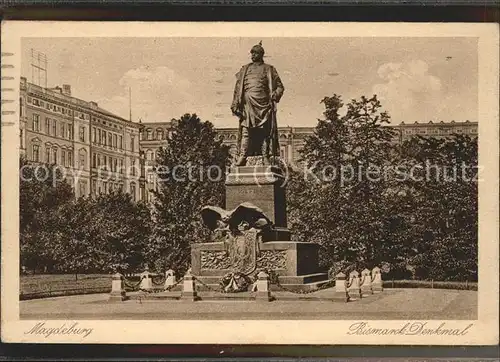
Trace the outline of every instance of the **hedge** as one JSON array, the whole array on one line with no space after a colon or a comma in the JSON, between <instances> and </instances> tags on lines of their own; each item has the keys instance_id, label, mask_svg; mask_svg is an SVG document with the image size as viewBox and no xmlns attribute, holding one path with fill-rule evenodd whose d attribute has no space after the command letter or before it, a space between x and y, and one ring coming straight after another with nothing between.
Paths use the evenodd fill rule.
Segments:
<instances>
[{"instance_id":1,"label":"hedge","mask_svg":"<svg viewBox=\"0 0 500 362\"><path fill-rule=\"evenodd\" d=\"M383 280L383 288L419 288L442 289L469 290L478 291L478 282L464 282L444 281L410 280Z\"/></svg>"}]
</instances>

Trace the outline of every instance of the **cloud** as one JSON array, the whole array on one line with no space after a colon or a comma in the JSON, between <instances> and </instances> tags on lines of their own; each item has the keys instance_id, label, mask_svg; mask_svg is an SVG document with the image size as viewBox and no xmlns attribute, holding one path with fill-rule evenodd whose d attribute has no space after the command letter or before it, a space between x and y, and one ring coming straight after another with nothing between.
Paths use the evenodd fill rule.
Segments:
<instances>
[{"instance_id":1,"label":"cloud","mask_svg":"<svg viewBox=\"0 0 500 362\"><path fill-rule=\"evenodd\" d=\"M173 117L178 117L183 114L190 111L195 99L192 94L192 85L190 81L173 70L165 66L161 66L153 68L146 66L142 66L138 68L129 70L123 75L119 81L121 92L116 96L99 100L99 105L125 118L128 118L129 112L129 88L131 91L131 99L133 120L140 118L147 121L158 121L169 120Z\"/></svg>"},{"instance_id":2,"label":"cloud","mask_svg":"<svg viewBox=\"0 0 500 362\"><path fill-rule=\"evenodd\" d=\"M410 120L426 121L436 119L442 110L443 101L441 80L436 76L429 73L429 68L427 63L421 60L415 60L404 63L385 63L378 68L378 75L384 82L373 85L373 93L377 94L383 105L389 112L394 122Z\"/></svg>"}]
</instances>

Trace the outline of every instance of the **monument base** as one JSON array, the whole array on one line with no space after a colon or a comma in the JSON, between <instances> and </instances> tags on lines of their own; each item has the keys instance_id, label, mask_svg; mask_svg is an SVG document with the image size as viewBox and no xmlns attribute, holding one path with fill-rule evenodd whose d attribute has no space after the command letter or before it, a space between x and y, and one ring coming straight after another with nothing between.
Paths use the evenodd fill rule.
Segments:
<instances>
[{"instance_id":1,"label":"monument base","mask_svg":"<svg viewBox=\"0 0 500 362\"><path fill-rule=\"evenodd\" d=\"M304 291L313 290L328 282L327 272L318 269L318 245L313 243L286 241L273 241L269 242L259 242L258 247L259 251L257 256L256 271L263 270L274 271L278 276L279 284L285 288L295 291ZM222 277L231 271L223 241L211 243L200 243L192 244L191 254L192 266L192 272L198 279L212 288L217 288ZM279 286L272 283L271 290L280 290ZM200 291L208 289L202 285L198 285Z\"/></svg>"}]
</instances>

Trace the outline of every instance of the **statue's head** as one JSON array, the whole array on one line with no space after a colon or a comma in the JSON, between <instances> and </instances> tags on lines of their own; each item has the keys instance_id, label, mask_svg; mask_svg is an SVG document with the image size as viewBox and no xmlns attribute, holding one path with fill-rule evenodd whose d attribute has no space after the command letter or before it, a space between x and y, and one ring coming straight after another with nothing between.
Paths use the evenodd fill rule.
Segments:
<instances>
[{"instance_id":1,"label":"statue's head","mask_svg":"<svg viewBox=\"0 0 500 362\"><path fill-rule=\"evenodd\" d=\"M263 57L265 52L263 47L262 46L262 41L260 41L259 44L253 46L251 50L250 49L251 58L253 62L259 62L263 60Z\"/></svg>"}]
</instances>

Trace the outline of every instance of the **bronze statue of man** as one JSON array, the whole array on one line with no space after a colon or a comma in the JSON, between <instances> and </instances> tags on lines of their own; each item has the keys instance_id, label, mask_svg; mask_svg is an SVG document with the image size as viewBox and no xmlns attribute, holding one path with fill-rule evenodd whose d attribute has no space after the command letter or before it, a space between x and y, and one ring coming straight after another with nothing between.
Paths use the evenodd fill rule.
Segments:
<instances>
[{"instance_id":1,"label":"bronze statue of man","mask_svg":"<svg viewBox=\"0 0 500 362\"><path fill-rule=\"evenodd\" d=\"M280 100L284 91L284 87L276 70L272 65L264 63L264 49L260 43L250 50L252 63L243 66L236 75L237 79L231 109L233 114L239 117L238 152L238 156L235 166L245 166L248 156L262 156L264 165L269 165L272 157L279 157L278 132L276 118L276 105Z\"/></svg>"}]
</instances>

